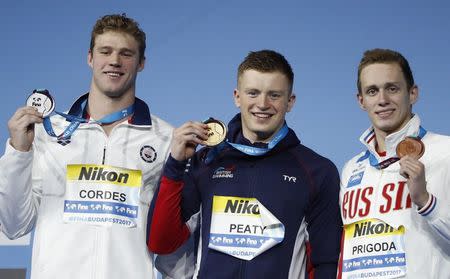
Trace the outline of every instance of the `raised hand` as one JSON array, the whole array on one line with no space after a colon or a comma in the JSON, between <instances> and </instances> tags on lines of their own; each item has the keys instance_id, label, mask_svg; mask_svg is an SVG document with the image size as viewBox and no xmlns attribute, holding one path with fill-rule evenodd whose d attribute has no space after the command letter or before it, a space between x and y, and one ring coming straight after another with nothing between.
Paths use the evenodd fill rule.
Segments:
<instances>
[{"instance_id":1,"label":"raised hand","mask_svg":"<svg viewBox=\"0 0 450 279\"><path fill-rule=\"evenodd\" d=\"M182 161L186 160L194 155L196 148L198 144L202 144L208 137L207 135L208 131L208 127L205 123L197 122L190 121L185 123L181 126L174 130L172 142L171 147L171 156L178 161Z\"/></svg>"},{"instance_id":2,"label":"raised hand","mask_svg":"<svg viewBox=\"0 0 450 279\"><path fill-rule=\"evenodd\" d=\"M423 207L427 203L429 196L426 187L425 172L425 168L423 164L419 160L412 157L406 154L399 162L400 166L400 174L407 179L407 186L408 186L412 202L419 206L419 208Z\"/></svg>"},{"instance_id":3,"label":"raised hand","mask_svg":"<svg viewBox=\"0 0 450 279\"><path fill-rule=\"evenodd\" d=\"M8 122L8 126L10 137L10 144L17 150L25 152L30 150L32 144L34 139L34 124L43 122L42 113L39 113L36 108L27 106L26 107L22 107L17 110Z\"/></svg>"}]
</instances>

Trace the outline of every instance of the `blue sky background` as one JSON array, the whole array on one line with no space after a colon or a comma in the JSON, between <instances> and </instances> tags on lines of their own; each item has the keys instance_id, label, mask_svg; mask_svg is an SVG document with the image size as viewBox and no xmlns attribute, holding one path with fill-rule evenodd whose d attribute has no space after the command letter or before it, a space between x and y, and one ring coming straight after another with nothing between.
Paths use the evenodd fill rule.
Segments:
<instances>
[{"instance_id":1,"label":"blue sky background","mask_svg":"<svg viewBox=\"0 0 450 279\"><path fill-rule=\"evenodd\" d=\"M420 98L413 110L420 115L426 129L444 134L450 134L450 94L449 90L450 68L450 4L446 1L389 1L385 0L369 1L354 0L330 1L242 0L156 1L38 1L4 1L0 4L2 33L0 48L2 98L0 104L0 152L4 151L4 143L8 136L7 121L34 88L48 88L55 98L57 110L66 110L75 98L89 89L91 73L86 61L92 25L101 15L124 12L136 19L147 34L146 67L137 80L137 96L147 101L152 112L177 127L187 120L202 120L212 116L227 122L238 110L233 104L232 94L235 87L237 67L250 50L273 49L285 55L292 65L295 75L294 90L297 96L296 106L287 116L288 125L295 130L303 143L332 160L340 170L347 159L363 149L357 138L370 125L366 115L356 103L356 68L364 50L377 47L395 49L405 55L409 61L420 90ZM19 266L28 261L27 252L14 247L0 248L0 267L14 263Z\"/></svg>"}]
</instances>

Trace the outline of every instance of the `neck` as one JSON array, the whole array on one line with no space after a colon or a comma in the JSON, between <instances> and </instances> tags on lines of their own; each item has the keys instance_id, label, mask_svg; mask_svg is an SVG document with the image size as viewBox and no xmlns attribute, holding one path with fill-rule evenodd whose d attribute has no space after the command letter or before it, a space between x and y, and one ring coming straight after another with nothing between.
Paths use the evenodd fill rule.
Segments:
<instances>
[{"instance_id":1,"label":"neck","mask_svg":"<svg viewBox=\"0 0 450 279\"><path fill-rule=\"evenodd\" d=\"M281 129L284 126L281 126L275 131L271 133L267 132L266 133L262 132L253 132L247 131L244 129L242 130L243 134L243 136L253 144L256 142L265 143L269 143L274 137Z\"/></svg>"},{"instance_id":2,"label":"neck","mask_svg":"<svg viewBox=\"0 0 450 279\"><path fill-rule=\"evenodd\" d=\"M387 135L382 133L379 133L375 132L375 141L376 139L375 147L377 152L381 153L386 151L385 146L385 139Z\"/></svg>"},{"instance_id":3,"label":"neck","mask_svg":"<svg viewBox=\"0 0 450 279\"><path fill-rule=\"evenodd\" d=\"M117 97L110 97L103 94L97 94L93 92L90 92L88 98L88 113L93 119L98 120L102 118L107 115L123 109L133 104L135 100L134 94L125 94L121 96Z\"/></svg>"},{"instance_id":4,"label":"neck","mask_svg":"<svg viewBox=\"0 0 450 279\"><path fill-rule=\"evenodd\" d=\"M135 100L134 94L125 94L121 96L117 97L110 97L105 95L105 94L94 91L90 91L88 98L88 106L87 110L91 118L98 120L109 114L119 111L133 104ZM127 119L121 119L117 121L109 124L101 125L106 134L109 136L113 128L121 122Z\"/></svg>"},{"instance_id":5,"label":"neck","mask_svg":"<svg viewBox=\"0 0 450 279\"><path fill-rule=\"evenodd\" d=\"M374 131L376 140L376 149L378 152L382 152L386 151L385 142L387 136L389 136L389 135L397 132L404 128L414 115L412 113L409 118L402 123L399 127L393 130L389 131L385 131L378 129L374 127Z\"/></svg>"}]
</instances>

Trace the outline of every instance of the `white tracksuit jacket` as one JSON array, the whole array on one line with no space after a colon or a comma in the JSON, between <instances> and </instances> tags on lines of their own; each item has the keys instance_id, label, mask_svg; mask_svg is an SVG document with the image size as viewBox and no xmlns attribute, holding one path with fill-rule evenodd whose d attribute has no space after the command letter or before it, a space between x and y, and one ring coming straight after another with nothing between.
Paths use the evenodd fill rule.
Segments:
<instances>
[{"instance_id":1,"label":"white tracksuit jacket","mask_svg":"<svg viewBox=\"0 0 450 279\"><path fill-rule=\"evenodd\" d=\"M406 265L406 275L398 278L421 279L427 278L450 279L450 137L428 132L420 126L420 119L416 114L402 130L390 135L386 139L386 157L380 158L374 147L374 133L372 128L368 129L360 138L361 142L366 146L367 150L352 158L344 167L342 172L340 197L341 213L344 225L370 218L378 219L395 228L403 225L405 229L404 238ZM405 178L399 174L400 167L398 162L392 164L384 169L379 169L373 166L387 158L394 157L397 144L407 136L423 136L422 140L425 146L425 152L419 160L424 164L428 192L432 194L428 204L418 211L416 206L412 204ZM396 276L389 277L388 273L376 272L383 269L372 269L365 273L366 278L397 278ZM361 245L353 248L350 258L357 259L361 251L368 248L382 249L382 245L374 246ZM373 230L360 230L366 235L360 243L366 244L374 241ZM343 243L344 247L350 244L346 239ZM344 271L341 278L347 278ZM341 260L340 270L344 266Z\"/></svg>"},{"instance_id":2,"label":"white tracksuit jacket","mask_svg":"<svg viewBox=\"0 0 450 279\"><path fill-rule=\"evenodd\" d=\"M150 114L148 107L144 102L136 98L135 112L132 118L117 125L108 137L98 124L81 124L72 136L70 144L62 145L47 134L42 125L36 125L36 133L31 152L18 152L8 142L4 156L0 160L0 223L2 232L12 239L25 235L35 227L33 245L32 268L31 277L35 279L121 279L125 278L142 279L150 279L154 277L153 256L146 247L147 219L150 204L157 186L163 164L168 155L172 132L172 128L169 124ZM86 224L68 223L63 222L63 213L66 188L66 168L67 164L101 164L142 171L142 184L140 188L137 223L136 227L128 228L115 226L109 227ZM56 134L60 133L69 125L61 116L53 116L51 120ZM80 102L88 96L84 94L71 108L71 114L80 115Z\"/></svg>"}]
</instances>

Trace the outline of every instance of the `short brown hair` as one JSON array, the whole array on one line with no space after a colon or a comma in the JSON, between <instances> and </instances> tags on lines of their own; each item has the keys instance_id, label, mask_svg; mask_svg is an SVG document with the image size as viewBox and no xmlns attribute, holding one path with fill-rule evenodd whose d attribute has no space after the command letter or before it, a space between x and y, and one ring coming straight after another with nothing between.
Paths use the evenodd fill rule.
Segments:
<instances>
[{"instance_id":1,"label":"short brown hair","mask_svg":"<svg viewBox=\"0 0 450 279\"><path fill-rule=\"evenodd\" d=\"M403 55L396 51L388 49L381 49L378 48L365 51L363 56L359 64L358 69L357 85L359 94L361 94L361 85L360 76L363 69L365 67L372 64L382 63L383 64L397 64L401 68L402 72L407 84L407 91L415 84L413 76L411 69L407 60Z\"/></svg>"},{"instance_id":2,"label":"short brown hair","mask_svg":"<svg viewBox=\"0 0 450 279\"><path fill-rule=\"evenodd\" d=\"M259 50L261 51L250 52L239 66L238 69L238 81L242 74L247 70L255 70L264 73L279 72L285 75L288 80L290 84L290 90L292 91L294 76L294 74L290 65L284 56L277 52L272 50Z\"/></svg>"},{"instance_id":3,"label":"short brown hair","mask_svg":"<svg viewBox=\"0 0 450 279\"><path fill-rule=\"evenodd\" d=\"M139 24L133 19L128 17L124 14L118 14L106 15L98 19L95 24L93 28L91 33L90 50L92 53L95 43L95 37L109 31L122 32L130 35L138 42L139 48L140 62L145 58L146 38L145 32L139 28Z\"/></svg>"}]
</instances>

